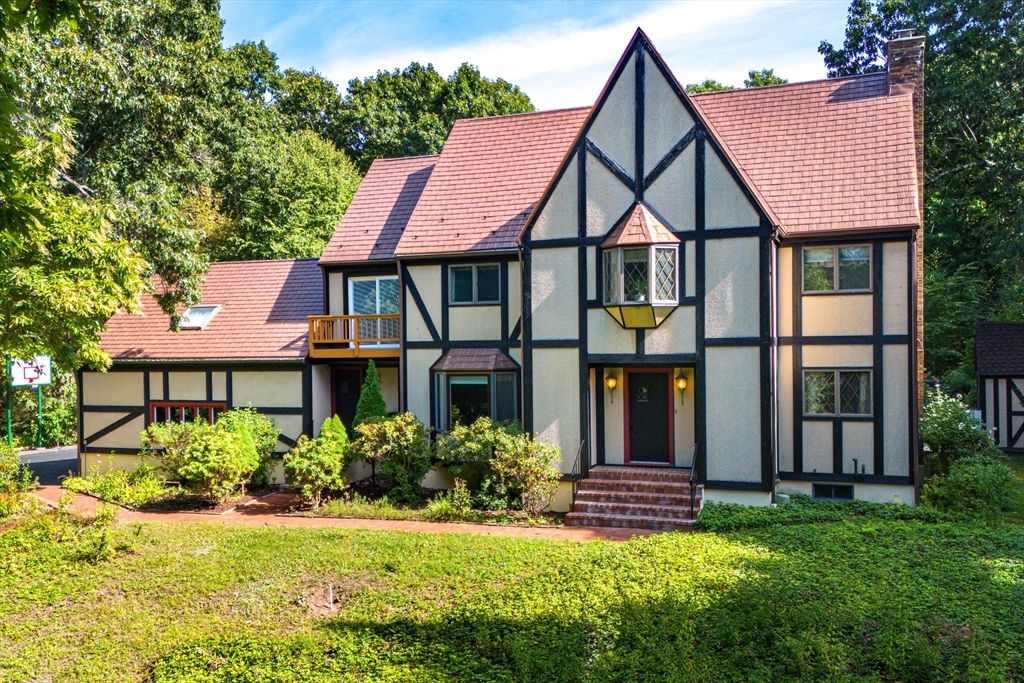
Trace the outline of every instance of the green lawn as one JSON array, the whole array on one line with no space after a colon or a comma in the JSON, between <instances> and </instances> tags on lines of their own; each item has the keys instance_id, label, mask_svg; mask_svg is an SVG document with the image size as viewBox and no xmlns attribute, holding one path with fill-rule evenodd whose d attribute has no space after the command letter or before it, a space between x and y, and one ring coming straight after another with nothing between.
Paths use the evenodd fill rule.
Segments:
<instances>
[{"instance_id":1,"label":"green lawn","mask_svg":"<svg viewBox=\"0 0 1024 683\"><path fill-rule=\"evenodd\" d=\"M718 534L664 534L623 544L554 542L471 536L191 525L115 525L104 540L100 528L50 517L34 517L0 533L0 681L658 681L845 681L1022 680L1024 669L1024 527L865 520ZM335 587L335 611L328 609L327 584Z\"/></svg>"}]
</instances>

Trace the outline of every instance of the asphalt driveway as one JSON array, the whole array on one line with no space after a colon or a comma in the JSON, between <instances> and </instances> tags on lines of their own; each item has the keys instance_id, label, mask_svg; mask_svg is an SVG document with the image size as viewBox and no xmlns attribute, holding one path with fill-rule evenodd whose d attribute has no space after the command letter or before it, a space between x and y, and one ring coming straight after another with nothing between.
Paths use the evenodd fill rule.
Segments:
<instances>
[{"instance_id":1,"label":"asphalt driveway","mask_svg":"<svg viewBox=\"0 0 1024 683\"><path fill-rule=\"evenodd\" d=\"M34 449L25 449L20 452L21 462L29 466L42 485L58 485L61 477L71 474L78 475L77 445L54 448Z\"/></svg>"}]
</instances>

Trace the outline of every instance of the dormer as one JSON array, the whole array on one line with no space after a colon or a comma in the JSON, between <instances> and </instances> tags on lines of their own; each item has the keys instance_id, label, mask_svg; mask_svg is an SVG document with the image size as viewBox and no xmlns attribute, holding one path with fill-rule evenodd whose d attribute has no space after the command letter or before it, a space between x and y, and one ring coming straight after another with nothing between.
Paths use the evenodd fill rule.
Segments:
<instances>
[{"instance_id":1,"label":"dormer","mask_svg":"<svg viewBox=\"0 0 1024 683\"><path fill-rule=\"evenodd\" d=\"M679 240L643 203L637 203L632 210L621 219L601 245L603 268L603 307L622 326L627 329L656 328L679 303Z\"/></svg>"}]
</instances>

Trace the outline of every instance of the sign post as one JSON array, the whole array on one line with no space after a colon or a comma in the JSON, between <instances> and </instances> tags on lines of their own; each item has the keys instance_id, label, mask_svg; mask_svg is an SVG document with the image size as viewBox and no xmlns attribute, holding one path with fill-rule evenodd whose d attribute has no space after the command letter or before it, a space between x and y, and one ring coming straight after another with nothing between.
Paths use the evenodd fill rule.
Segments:
<instances>
[{"instance_id":1,"label":"sign post","mask_svg":"<svg viewBox=\"0 0 1024 683\"><path fill-rule=\"evenodd\" d=\"M7 423L8 445L13 445L12 434L11 387L30 386L37 392L37 415L36 424L37 448L42 446L42 399L41 386L51 384L51 357L44 355L40 355L30 360L8 359L8 370L9 382L7 388Z\"/></svg>"}]
</instances>

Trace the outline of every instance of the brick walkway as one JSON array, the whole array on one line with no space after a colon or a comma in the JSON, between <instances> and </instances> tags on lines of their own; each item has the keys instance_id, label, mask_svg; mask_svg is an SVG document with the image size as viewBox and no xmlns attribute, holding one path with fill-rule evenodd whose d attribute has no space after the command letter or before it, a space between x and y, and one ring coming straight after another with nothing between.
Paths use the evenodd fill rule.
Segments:
<instances>
[{"instance_id":1,"label":"brick walkway","mask_svg":"<svg viewBox=\"0 0 1024 683\"><path fill-rule=\"evenodd\" d=\"M534 538L581 541L625 541L636 536L646 536L656 532L646 530L592 527L538 528L494 525L364 519L297 517L279 515L294 501L290 494L271 494L232 511L222 514L210 514L183 512L142 512L120 509L116 518L122 522L213 523L264 525L298 528L334 528L431 533L453 533L520 538ZM98 500L90 496L76 495L68 509L73 513L81 515L95 514ZM56 506L63 492L58 486L40 486L36 492L37 496L49 505Z\"/></svg>"}]
</instances>

